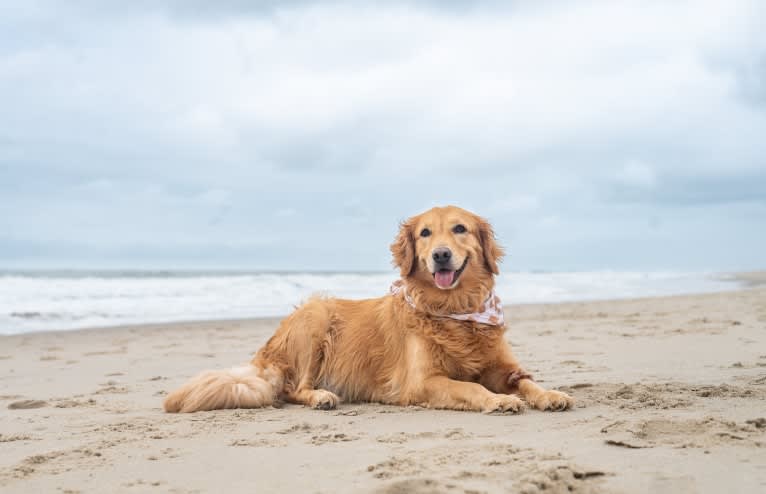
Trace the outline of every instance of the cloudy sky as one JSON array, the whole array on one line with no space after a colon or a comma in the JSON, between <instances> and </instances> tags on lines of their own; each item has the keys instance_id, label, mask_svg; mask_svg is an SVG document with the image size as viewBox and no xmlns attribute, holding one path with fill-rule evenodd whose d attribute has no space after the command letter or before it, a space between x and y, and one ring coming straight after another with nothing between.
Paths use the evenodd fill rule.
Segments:
<instances>
[{"instance_id":1,"label":"cloudy sky","mask_svg":"<svg viewBox=\"0 0 766 494\"><path fill-rule=\"evenodd\" d=\"M145 267L381 270L389 267L388 247L399 221L432 205L458 204L490 218L509 253L504 269L745 269L766 267L766 5L762 1L522 2L362 2L138 1L130 2L17 0L0 2L0 267Z\"/></svg>"}]
</instances>

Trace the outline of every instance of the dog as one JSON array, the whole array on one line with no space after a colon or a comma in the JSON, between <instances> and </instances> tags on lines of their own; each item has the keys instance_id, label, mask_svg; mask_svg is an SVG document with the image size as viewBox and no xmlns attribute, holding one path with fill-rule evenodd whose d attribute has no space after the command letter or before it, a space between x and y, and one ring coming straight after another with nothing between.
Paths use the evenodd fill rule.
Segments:
<instances>
[{"instance_id":1,"label":"dog","mask_svg":"<svg viewBox=\"0 0 766 494\"><path fill-rule=\"evenodd\" d=\"M517 362L506 339L501 302L494 292L494 281L503 252L488 221L457 206L436 207L403 222L390 250L401 277L387 296L363 301L316 297L307 301L281 322L278 329L247 366L201 373L165 398L165 412L191 412L233 408L256 408L287 402L324 410L334 408L341 402L369 402L483 412L520 412L528 405L540 410L564 410L572 408L575 400L563 392L541 388Z\"/></svg>"}]
</instances>

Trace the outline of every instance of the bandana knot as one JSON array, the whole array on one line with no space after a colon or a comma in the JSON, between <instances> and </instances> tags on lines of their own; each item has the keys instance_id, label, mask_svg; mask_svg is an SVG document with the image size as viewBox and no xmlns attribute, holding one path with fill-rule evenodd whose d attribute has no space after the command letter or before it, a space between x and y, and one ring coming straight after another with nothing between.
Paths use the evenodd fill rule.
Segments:
<instances>
[{"instance_id":1,"label":"bandana knot","mask_svg":"<svg viewBox=\"0 0 766 494\"><path fill-rule=\"evenodd\" d=\"M464 321L470 321L482 324L500 326L504 325L504 315L502 305L500 299L493 289L478 311L471 313L443 314L429 314L438 317L444 317ZM393 295L402 294L405 301L414 309L418 309L413 298L407 292L407 287L403 280L400 279L393 282L390 288L390 293Z\"/></svg>"}]
</instances>

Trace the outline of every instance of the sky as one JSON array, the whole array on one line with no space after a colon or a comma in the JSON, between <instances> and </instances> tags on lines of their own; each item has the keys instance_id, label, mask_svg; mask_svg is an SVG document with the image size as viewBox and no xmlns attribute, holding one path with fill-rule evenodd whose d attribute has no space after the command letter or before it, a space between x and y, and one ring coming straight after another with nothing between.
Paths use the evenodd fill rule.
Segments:
<instances>
[{"instance_id":1,"label":"sky","mask_svg":"<svg viewBox=\"0 0 766 494\"><path fill-rule=\"evenodd\" d=\"M140 0L131 2L12 0L0 2L0 268L141 268L309 270L390 270L389 246L401 220L436 205L456 204L489 218L508 253L505 270L738 270L766 268L766 3L760 1L524 2L393 1L389 2Z\"/></svg>"}]
</instances>

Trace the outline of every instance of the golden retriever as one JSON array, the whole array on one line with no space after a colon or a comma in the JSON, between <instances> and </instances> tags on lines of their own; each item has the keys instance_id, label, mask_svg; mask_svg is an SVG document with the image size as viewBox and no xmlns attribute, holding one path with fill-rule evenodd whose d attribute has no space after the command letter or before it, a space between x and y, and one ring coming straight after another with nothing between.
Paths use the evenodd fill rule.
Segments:
<instances>
[{"instance_id":1,"label":"golden retriever","mask_svg":"<svg viewBox=\"0 0 766 494\"><path fill-rule=\"evenodd\" d=\"M542 389L518 364L504 335L503 318L487 309L499 305L492 289L503 252L495 240L493 230L486 220L456 206L435 208L404 221L391 248L394 263L401 271L401 280L392 293L379 298L363 300L312 298L288 316L248 365L225 370L203 372L166 397L163 408L168 412L191 412L214 409L263 407L282 401L323 409L335 408L340 401L365 401L446 409L492 412L519 412L528 404L540 410L564 410L573 407L574 399L562 392ZM478 322L466 314L491 315Z\"/></svg>"}]
</instances>

